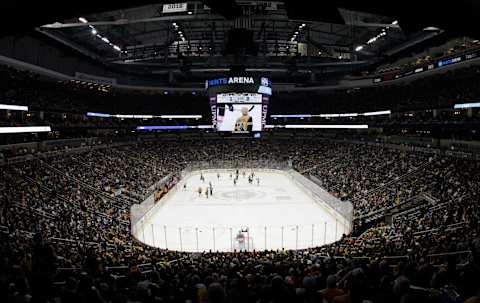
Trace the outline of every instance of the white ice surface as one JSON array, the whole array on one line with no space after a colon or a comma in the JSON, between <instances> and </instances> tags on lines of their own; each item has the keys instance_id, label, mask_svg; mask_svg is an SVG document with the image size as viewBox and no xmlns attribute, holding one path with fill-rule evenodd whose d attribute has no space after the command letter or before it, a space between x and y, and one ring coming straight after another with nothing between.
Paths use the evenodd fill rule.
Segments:
<instances>
[{"instance_id":1,"label":"white ice surface","mask_svg":"<svg viewBox=\"0 0 480 303\"><path fill-rule=\"evenodd\" d=\"M345 231L345 227L285 174L281 171L255 171L255 181L249 185L247 177L251 170L246 170L245 178L240 170L238 185L234 185L230 173L222 172L217 180L217 172L203 172L205 182L200 181L200 171L190 173L164 198L158 203L149 219L138 229L136 237L141 241L155 247L192 252L209 250L226 251L239 250L239 245L235 239L239 230L248 228L246 248L250 250L279 249L299 249L321 245L338 240ZM204 192L211 181L213 188L213 196L206 197ZM198 187L202 187L202 195L198 193ZM260 184L257 185L256 177L260 177ZM182 187L186 183L186 190Z\"/></svg>"}]
</instances>

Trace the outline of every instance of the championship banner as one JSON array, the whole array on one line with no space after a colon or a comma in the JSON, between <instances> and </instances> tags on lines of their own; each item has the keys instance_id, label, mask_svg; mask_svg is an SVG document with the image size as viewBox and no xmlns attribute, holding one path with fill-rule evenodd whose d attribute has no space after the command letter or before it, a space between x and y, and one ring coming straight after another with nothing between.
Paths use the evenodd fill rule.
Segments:
<instances>
[{"instance_id":1,"label":"championship banner","mask_svg":"<svg viewBox=\"0 0 480 303\"><path fill-rule=\"evenodd\" d=\"M171 4L165 4L164 3L162 12L165 13L174 13L183 12L187 11L187 3L173 3Z\"/></svg>"},{"instance_id":2,"label":"championship banner","mask_svg":"<svg viewBox=\"0 0 480 303\"><path fill-rule=\"evenodd\" d=\"M270 11L274 11L278 10L277 4L278 6L279 2L260 2L264 5L265 9L265 10Z\"/></svg>"}]
</instances>

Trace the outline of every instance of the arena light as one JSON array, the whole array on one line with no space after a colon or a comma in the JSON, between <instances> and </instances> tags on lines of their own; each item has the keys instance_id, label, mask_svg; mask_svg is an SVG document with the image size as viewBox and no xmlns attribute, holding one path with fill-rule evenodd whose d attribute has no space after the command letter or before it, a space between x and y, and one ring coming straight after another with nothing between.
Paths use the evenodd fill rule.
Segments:
<instances>
[{"instance_id":1,"label":"arena light","mask_svg":"<svg viewBox=\"0 0 480 303\"><path fill-rule=\"evenodd\" d=\"M117 51L122 52L121 48L118 46L112 43L111 42L106 36L103 36L99 34L97 29L94 26L90 25L89 24L89 28L91 29L91 34L102 40L104 42L110 45L113 49ZM86 19L82 18L85 21L81 21L85 23L88 21ZM80 18L79 19L80 21Z\"/></svg>"},{"instance_id":2,"label":"arena light","mask_svg":"<svg viewBox=\"0 0 480 303\"><path fill-rule=\"evenodd\" d=\"M381 111L367 112L362 114L363 116L367 116L384 115L389 115L391 114L391 110L383 110L385 111Z\"/></svg>"},{"instance_id":3,"label":"arena light","mask_svg":"<svg viewBox=\"0 0 480 303\"><path fill-rule=\"evenodd\" d=\"M19 133L27 133L46 132L50 132L52 127L48 126L28 126L26 127L0 127L0 134Z\"/></svg>"},{"instance_id":4,"label":"arena light","mask_svg":"<svg viewBox=\"0 0 480 303\"><path fill-rule=\"evenodd\" d=\"M110 114L98 113L92 112L88 112L87 111L86 116L97 117L111 117L111 115Z\"/></svg>"},{"instance_id":5,"label":"arena light","mask_svg":"<svg viewBox=\"0 0 480 303\"><path fill-rule=\"evenodd\" d=\"M391 110L382 110L384 111L379 111L360 113L343 113L321 114L282 114L270 115L271 118L308 118L312 117L328 118L347 117L368 116L383 115L387 115L391 114Z\"/></svg>"},{"instance_id":6,"label":"arena light","mask_svg":"<svg viewBox=\"0 0 480 303\"><path fill-rule=\"evenodd\" d=\"M369 39L366 43L368 45L369 45L375 42L382 37L387 35L387 34L386 30L390 27L385 27L387 28L382 28L381 32L375 36ZM397 23L391 23L395 25ZM396 22L395 20L394 22Z\"/></svg>"},{"instance_id":7,"label":"arena light","mask_svg":"<svg viewBox=\"0 0 480 303\"><path fill-rule=\"evenodd\" d=\"M169 126L165 125L161 125L159 126L137 126L136 130L173 130L182 129L186 129L189 127L186 125L175 125Z\"/></svg>"},{"instance_id":8,"label":"arena light","mask_svg":"<svg viewBox=\"0 0 480 303\"><path fill-rule=\"evenodd\" d=\"M97 117L110 118L110 117L114 118L129 119L150 119L154 118L175 119L198 119L202 118L202 115L157 115L135 114L112 114L100 113L92 112L88 112L87 111L86 116Z\"/></svg>"},{"instance_id":9,"label":"arena light","mask_svg":"<svg viewBox=\"0 0 480 303\"><path fill-rule=\"evenodd\" d=\"M468 103L456 104L454 105L454 109L460 109L475 108L480 107L480 102L476 102L478 103Z\"/></svg>"},{"instance_id":10,"label":"arena light","mask_svg":"<svg viewBox=\"0 0 480 303\"><path fill-rule=\"evenodd\" d=\"M358 125L319 125L315 124L311 125L303 125L297 124L299 125L285 125L285 128L296 129L367 129L369 125L364 124Z\"/></svg>"},{"instance_id":11,"label":"arena light","mask_svg":"<svg viewBox=\"0 0 480 303\"><path fill-rule=\"evenodd\" d=\"M314 117L328 118L345 117L355 117L359 115L358 113L341 113L339 114L328 114L312 115Z\"/></svg>"},{"instance_id":12,"label":"arena light","mask_svg":"<svg viewBox=\"0 0 480 303\"><path fill-rule=\"evenodd\" d=\"M154 117L153 115L133 115L133 118L144 119L150 119Z\"/></svg>"},{"instance_id":13,"label":"arena light","mask_svg":"<svg viewBox=\"0 0 480 303\"><path fill-rule=\"evenodd\" d=\"M88 21L83 17L79 17L78 20L83 23L88 23Z\"/></svg>"},{"instance_id":14,"label":"arena light","mask_svg":"<svg viewBox=\"0 0 480 303\"><path fill-rule=\"evenodd\" d=\"M310 114L289 114L283 115L279 114L281 115L270 115L270 117L275 118L303 118L312 117L312 115Z\"/></svg>"},{"instance_id":15,"label":"arena light","mask_svg":"<svg viewBox=\"0 0 480 303\"><path fill-rule=\"evenodd\" d=\"M28 106L11 105L5 104L0 104L0 110L5 110L22 111L28 111Z\"/></svg>"},{"instance_id":16,"label":"arena light","mask_svg":"<svg viewBox=\"0 0 480 303\"><path fill-rule=\"evenodd\" d=\"M158 117L162 118L169 119L197 119L202 118L202 115L161 115Z\"/></svg>"},{"instance_id":17,"label":"arena light","mask_svg":"<svg viewBox=\"0 0 480 303\"><path fill-rule=\"evenodd\" d=\"M390 24L395 25L399 24L398 23L398 22L399 21L395 20Z\"/></svg>"},{"instance_id":18,"label":"arena light","mask_svg":"<svg viewBox=\"0 0 480 303\"><path fill-rule=\"evenodd\" d=\"M356 47L355 50L356 52L357 50L357 52L362 50L364 48L362 47L364 46L360 45Z\"/></svg>"},{"instance_id":19,"label":"arena light","mask_svg":"<svg viewBox=\"0 0 480 303\"><path fill-rule=\"evenodd\" d=\"M213 125L192 125L187 127L190 129L210 129L214 128Z\"/></svg>"}]
</instances>

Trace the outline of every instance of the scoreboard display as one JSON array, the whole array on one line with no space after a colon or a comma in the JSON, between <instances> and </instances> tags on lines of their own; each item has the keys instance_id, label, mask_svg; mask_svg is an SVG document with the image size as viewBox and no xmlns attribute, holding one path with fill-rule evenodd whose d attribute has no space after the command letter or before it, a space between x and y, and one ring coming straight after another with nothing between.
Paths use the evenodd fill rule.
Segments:
<instances>
[{"instance_id":1,"label":"scoreboard display","mask_svg":"<svg viewBox=\"0 0 480 303\"><path fill-rule=\"evenodd\" d=\"M237 77L225 77L206 81L205 86L209 96L210 103L214 128L218 131L225 132L244 134L259 132L264 130L268 108L269 98L272 92L271 83L269 79L265 77L258 78L246 76L239 76Z\"/></svg>"},{"instance_id":2,"label":"scoreboard display","mask_svg":"<svg viewBox=\"0 0 480 303\"><path fill-rule=\"evenodd\" d=\"M224 103L262 103L262 95L257 93L221 93L217 95L217 104Z\"/></svg>"}]
</instances>

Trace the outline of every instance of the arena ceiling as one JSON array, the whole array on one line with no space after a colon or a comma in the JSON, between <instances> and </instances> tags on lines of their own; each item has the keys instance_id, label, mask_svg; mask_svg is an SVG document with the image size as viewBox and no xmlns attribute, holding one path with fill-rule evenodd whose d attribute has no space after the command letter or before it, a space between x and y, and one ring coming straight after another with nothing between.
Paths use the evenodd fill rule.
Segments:
<instances>
[{"instance_id":1,"label":"arena ceiling","mask_svg":"<svg viewBox=\"0 0 480 303\"><path fill-rule=\"evenodd\" d=\"M398 2L372 1L362 3L346 1L315 3L320 1L263 1L205 0L201 1L188 1L187 11L175 13L163 13L163 4L183 1L158 1L153 4L149 1L122 2L105 4L88 1L60 3L48 8L45 14L39 4L27 4L23 7L21 1L4 4L7 8L3 12L28 7L31 17L9 30L20 31L34 28L40 33L102 63L118 66L150 67L150 71L162 72L171 69L206 71L211 70L221 71L237 65L252 69L276 71L305 71L335 69L342 70L375 63L382 59L439 35L446 27L453 33L461 30L465 33L475 31L464 23L480 10L474 10L476 3L464 0L456 1L454 6L440 9L434 5L420 4L409 1ZM455 18L461 12L466 15L463 19ZM10 29L3 27L2 33ZM448 15L450 22L444 20Z\"/></svg>"},{"instance_id":2,"label":"arena ceiling","mask_svg":"<svg viewBox=\"0 0 480 303\"><path fill-rule=\"evenodd\" d=\"M200 2L189 2L188 11L175 14L162 13L163 4L157 4L85 15L37 27L38 31L74 48L83 53L104 61L117 64L127 64L136 63L165 65L179 58L189 58L193 62L219 67L233 62L224 59L226 55L250 55L255 57L255 66L268 62L270 66L285 63L285 57L294 57L298 54L313 57L314 62L350 61L353 46L365 44L364 55L374 55L381 49L405 40L402 30L392 17L388 17L339 9L342 19L342 23L336 23L296 19L290 19L283 3L277 3L274 9L263 8L263 3L253 6L251 1L247 1L241 8L242 12L240 16L233 19L228 19L212 10ZM366 43L370 38L379 35L384 28L388 28L388 39L380 39L367 48Z\"/></svg>"}]
</instances>

